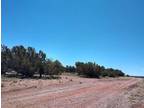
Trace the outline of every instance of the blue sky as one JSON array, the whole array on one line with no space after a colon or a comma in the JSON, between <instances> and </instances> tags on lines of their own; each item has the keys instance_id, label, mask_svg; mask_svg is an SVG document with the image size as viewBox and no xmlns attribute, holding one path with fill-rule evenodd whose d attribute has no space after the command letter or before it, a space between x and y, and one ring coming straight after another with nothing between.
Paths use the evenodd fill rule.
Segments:
<instances>
[{"instance_id":1,"label":"blue sky","mask_svg":"<svg viewBox=\"0 0 144 108\"><path fill-rule=\"evenodd\" d=\"M10 47L17 45L32 46L38 50L42 49L46 53L48 58L57 59L61 61L65 65L74 65L75 61L94 61L99 64L108 67L118 68L122 70L126 73L132 75L144 75L144 5L144 0L2 0L2 43Z\"/></svg>"}]
</instances>

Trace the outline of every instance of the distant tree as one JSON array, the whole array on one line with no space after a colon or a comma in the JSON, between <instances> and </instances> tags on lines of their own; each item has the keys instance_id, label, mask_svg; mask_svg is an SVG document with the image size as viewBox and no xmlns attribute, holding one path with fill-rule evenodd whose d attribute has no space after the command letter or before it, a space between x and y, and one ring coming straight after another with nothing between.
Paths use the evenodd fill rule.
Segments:
<instances>
[{"instance_id":1,"label":"distant tree","mask_svg":"<svg viewBox=\"0 0 144 108\"><path fill-rule=\"evenodd\" d=\"M124 76L125 74L120 70L115 69L111 68L108 68L104 70L101 74L101 76L105 77L106 76L111 77L115 77Z\"/></svg>"},{"instance_id":2,"label":"distant tree","mask_svg":"<svg viewBox=\"0 0 144 108\"><path fill-rule=\"evenodd\" d=\"M74 66L70 66L66 65L65 70L66 72L75 73L76 72L76 68Z\"/></svg>"},{"instance_id":3,"label":"distant tree","mask_svg":"<svg viewBox=\"0 0 144 108\"><path fill-rule=\"evenodd\" d=\"M100 74L100 66L94 63L90 62L86 63L81 62L77 62L75 63L76 67L76 71L77 71L79 75L83 75L87 77L94 77L98 78Z\"/></svg>"},{"instance_id":4,"label":"distant tree","mask_svg":"<svg viewBox=\"0 0 144 108\"><path fill-rule=\"evenodd\" d=\"M25 46L14 46L11 51L12 53L12 63L13 61L12 66L11 68L17 72L19 74L25 77L32 77L34 73L34 64L31 62L32 61L30 60L34 58L29 55L29 50L25 48L23 47Z\"/></svg>"},{"instance_id":5,"label":"distant tree","mask_svg":"<svg viewBox=\"0 0 144 108\"><path fill-rule=\"evenodd\" d=\"M39 78L43 77L42 76L43 73L44 75L44 67L45 63L44 63L46 58L46 54L42 51L40 49L38 56L38 61L37 59L38 63L37 61L37 67L39 75Z\"/></svg>"},{"instance_id":6,"label":"distant tree","mask_svg":"<svg viewBox=\"0 0 144 108\"><path fill-rule=\"evenodd\" d=\"M57 60L55 60L53 64L54 64L54 67L53 72L56 76L57 75L61 74L64 70L64 68L61 63Z\"/></svg>"},{"instance_id":7,"label":"distant tree","mask_svg":"<svg viewBox=\"0 0 144 108\"><path fill-rule=\"evenodd\" d=\"M5 73L11 65L11 56L12 58L10 50L7 46L3 45L1 47L1 73L4 74L5 74Z\"/></svg>"},{"instance_id":8,"label":"distant tree","mask_svg":"<svg viewBox=\"0 0 144 108\"><path fill-rule=\"evenodd\" d=\"M54 75L59 75L64 71L64 67L63 66L58 60L54 61L53 61L49 59L47 59L45 63L44 70L44 74L47 75L53 76Z\"/></svg>"},{"instance_id":9,"label":"distant tree","mask_svg":"<svg viewBox=\"0 0 144 108\"><path fill-rule=\"evenodd\" d=\"M80 75L82 75L83 74L84 64L83 62L76 62L75 64L76 68L76 72Z\"/></svg>"}]
</instances>

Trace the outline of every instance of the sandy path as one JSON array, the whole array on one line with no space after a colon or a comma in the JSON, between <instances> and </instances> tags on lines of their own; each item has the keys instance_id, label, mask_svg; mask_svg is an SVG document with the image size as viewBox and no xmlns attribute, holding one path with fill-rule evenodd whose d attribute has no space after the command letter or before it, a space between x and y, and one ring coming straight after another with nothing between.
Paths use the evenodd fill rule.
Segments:
<instances>
[{"instance_id":1,"label":"sandy path","mask_svg":"<svg viewBox=\"0 0 144 108\"><path fill-rule=\"evenodd\" d=\"M129 102L127 100L124 94L125 91L130 87L137 83L140 79L134 79L134 78L118 80L120 79L109 80L105 79L106 80L88 79L84 78L74 79L73 77L73 81L69 82L65 81L59 84L54 84L50 86L44 86L40 88L38 88L34 86L32 88L13 91L2 92L2 108L130 108Z\"/></svg>"}]
</instances>

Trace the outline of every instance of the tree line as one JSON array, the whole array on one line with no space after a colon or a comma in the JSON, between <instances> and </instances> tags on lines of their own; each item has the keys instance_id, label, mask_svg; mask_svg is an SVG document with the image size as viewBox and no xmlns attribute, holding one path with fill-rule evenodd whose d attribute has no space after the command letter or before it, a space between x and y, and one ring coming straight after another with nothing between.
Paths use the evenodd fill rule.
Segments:
<instances>
[{"instance_id":1,"label":"tree line","mask_svg":"<svg viewBox=\"0 0 144 108\"><path fill-rule=\"evenodd\" d=\"M103 66L101 66L97 64L94 62L95 63L91 62L85 62L87 63L81 62L77 62L75 63L75 67L73 66L66 66L66 68L67 72L74 73L79 73L77 74L85 77L93 78L106 77L106 76L110 77L114 77L125 76L125 73L120 70L111 68L106 68Z\"/></svg>"},{"instance_id":2,"label":"tree line","mask_svg":"<svg viewBox=\"0 0 144 108\"><path fill-rule=\"evenodd\" d=\"M126 75L120 70L111 68L106 68L95 63L91 62L83 63L85 62L77 62L76 61L75 66L63 66L61 62L57 60L52 60L47 58L45 53L42 51L41 50L37 52L36 51L34 48L30 47L25 48L25 47L21 45L12 47L13 48L8 48L7 46L3 45L1 45L1 71L2 75L4 75L8 72L10 72L15 71L17 76L28 77L32 77L35 75L39 75L39 78L42 78L43 75L53 76L54 75L59 75L64 72L76 73L81 76L88 77L99 78L100 76L105 77L105 76L114 77L122 76Z\"/></svg>"}]
</instances>

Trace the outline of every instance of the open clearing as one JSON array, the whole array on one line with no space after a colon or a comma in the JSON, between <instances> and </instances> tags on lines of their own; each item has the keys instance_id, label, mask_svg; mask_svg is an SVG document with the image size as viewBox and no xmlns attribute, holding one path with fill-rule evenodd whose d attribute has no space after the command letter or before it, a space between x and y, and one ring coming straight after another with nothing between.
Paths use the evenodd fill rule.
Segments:
<instances>
[{"instance_id":1,"label":"open clearing","mask_svg":"<svg viewBox=\"0 0 144 108\"><path fill-rule=\"evenodd\" d=\"M31 79L2 79L2 108L144 108L144 79L136 78L111 78L97 79L81 78L74 76L66 76L62 75L61 79L49 80L45 80L39 79L41 80Z\"/></svg>"}]
</instances>

